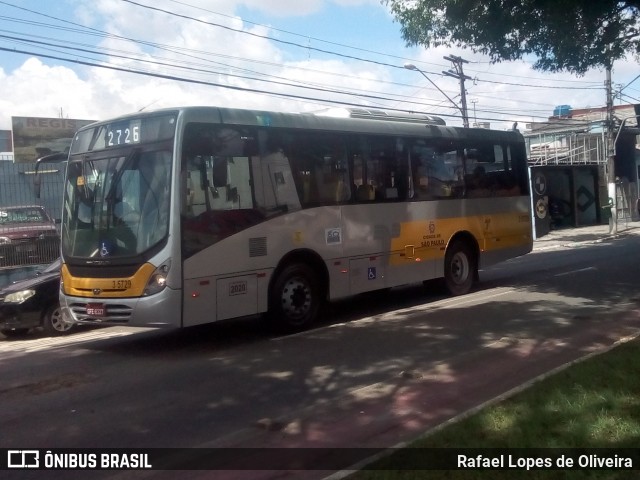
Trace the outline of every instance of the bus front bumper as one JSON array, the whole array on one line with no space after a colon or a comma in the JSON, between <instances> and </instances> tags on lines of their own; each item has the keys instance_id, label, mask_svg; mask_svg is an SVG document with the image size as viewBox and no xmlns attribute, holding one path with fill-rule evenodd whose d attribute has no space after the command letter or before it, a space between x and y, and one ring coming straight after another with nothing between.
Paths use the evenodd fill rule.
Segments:
<instances>
[{"instance_id":1,"label":"bus front bumper","mask_svg":"<svg viewBox=\"0 0 640 480\"><path fill-rule=\"evenodd\" d=\"M145 327L157 327L178 328L182 326L181 310L182 300L181 291L166 288L161 292L147 297L131 298L91 298L60 295L60 304L64 320L73 324L109 325Z\"/></svg>"}]
</instances>

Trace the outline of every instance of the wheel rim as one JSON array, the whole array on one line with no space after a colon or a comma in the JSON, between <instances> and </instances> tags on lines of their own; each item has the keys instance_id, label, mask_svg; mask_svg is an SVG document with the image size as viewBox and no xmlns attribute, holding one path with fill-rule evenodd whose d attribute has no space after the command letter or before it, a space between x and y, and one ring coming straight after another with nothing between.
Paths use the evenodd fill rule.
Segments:
<instances>
[{"instance_id":1,"label":"wheel rim","mask_svg":"<svg viewBox=\"0 0 640 480\"><path fill-rule=\"evenodd\" d=\"M301 320L305 318L311 310L312 302L311 288L308 282L302 277L292 277L284 284L281 295L281 303L282 311L286 316L292 320Z\"/></svg>"},{"instance_id":2,"label":"wheel rim","mask_svg":"<svg viewBox=\"0 0 640 480\"><path fill-rule=\"evenodd\" d=\"M469 258L462 252L456 252L451 261L451 278L455 284L462 284L469 278L470 272L470 265Z\"/></svg>"},{"instance_id":3,"label":"wheel rim","mask_svg":"<svg viewBox=\"0 0 640 480\"><path fill-rule=\"evenodd\" d=\"M62 313L60 308L56 308L51 312L50 321L51 325L55 331L62 332L66 332L73 326L63 320Z\"/></svg>"}]
</instances>

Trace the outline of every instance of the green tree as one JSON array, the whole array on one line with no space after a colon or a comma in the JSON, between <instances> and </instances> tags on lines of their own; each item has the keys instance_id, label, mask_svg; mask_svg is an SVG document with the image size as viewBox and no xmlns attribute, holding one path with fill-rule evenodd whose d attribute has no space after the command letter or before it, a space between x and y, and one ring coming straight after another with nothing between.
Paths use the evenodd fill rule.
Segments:
<instances>
[{"instance_id":1,"label":"green tree","mask_svg":"<svg viewBox=\"0 0 640 480\"><path fill-rule=\"evenodd\" d=\"M637 59L640 52L640 0L380 0L390 7L393 14L401 26L402 35L408 45L420 45L431 47L443 45L465 47L487 55L495 62L520 59L526 56L534 56L537 60L533 68L545 71L567 71L582 75L591 67L610 67L615 60L623 58L628 54L633 54Z\"/></svg>"}]
</instances>

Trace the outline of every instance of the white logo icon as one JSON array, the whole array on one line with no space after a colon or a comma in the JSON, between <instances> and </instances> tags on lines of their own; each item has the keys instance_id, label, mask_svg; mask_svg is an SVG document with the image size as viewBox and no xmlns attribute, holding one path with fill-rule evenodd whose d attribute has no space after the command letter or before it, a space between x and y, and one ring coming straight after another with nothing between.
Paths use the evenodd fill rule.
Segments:
<instances>
[{"instance_id":1,"label":"white logo icon","mask_svg":"<svg viewBox=\"0 0 640 480\"><path fill-rule=\"evenodd\" d=\"M7 464L8 468L39 468L39 450L8 450L7 457Z\"/></svg>"}]
</instances>

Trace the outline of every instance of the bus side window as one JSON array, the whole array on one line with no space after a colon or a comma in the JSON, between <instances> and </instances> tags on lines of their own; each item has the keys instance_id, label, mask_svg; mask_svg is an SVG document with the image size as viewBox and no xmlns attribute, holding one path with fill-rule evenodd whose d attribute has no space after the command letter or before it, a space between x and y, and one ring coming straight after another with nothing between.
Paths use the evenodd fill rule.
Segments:
<instances>
[{"instance_id":1,"label":"bus side window","mask_svg":"<svg viewBox=\"0 0 640 480\"><path fill-rule=\"evenodd\" d=\"M206 211L218 210L253 209L253 196L251 191L249 157L256 151L254 134L251 130L239 127L230 127L204 123L191 123L186 126L183 140L182 163L184 214L195 217Z\"/></svg>"},{"instance_id":2,"label":"bus side window","mask_svg":"<svg viewBox=\"0 0 640 480\"><path fill-rule=\"evenodd\" d=\"M353 147L353 187L355 191L355 201L360 202L372 201L387 202L405 200L409 191L408 182L409 174L407 157L401 140L391 137L362 136Z\"/></svg>"},{"instance_id":3,"label":"bus side window","mask_svg":"<svg viewBox=\"0 0 640 480\"><path fill-rule=\"evenodd\" d=\"M301 206L296 186L289 162L288 158L282 147L274 145L261 157L261 165L262 185L266 188L265 193L265 199L269 197L273 203L264 205L267 209L274 208L284 209L287 211L298 210Z\"/></svg>"},{"instance_id":4,"label":"bus side window","mask_svg":"<svg viewBox=\"0 0 640 480\"><path fill-rule=\"evenodd\" d=\"M448 141L441 144L419 140L413 146L410 153L410 157L415 198L419 200L432 199L441 199L458 198L462 196L464 190L463 185L463 154L456 149Z\"/></svg>"},{"instance_id":5,"label":"bus side window","mask_svg":"<svg viewBox=\"0 0 640 480\"><path fill-rule=\"evenodd\" d=\"M350 201L352 194L352 189L345 142L343 136L312 132L289 132L289 143L288 154L293 176L296 180L296 184L302 205L306 207L342 204Z\"/></svg>"},{"instance_id":6,"label":"bus side window","mask_svg":"<svg viewBox=\"0 0 640 480\"><path fill-rule=\"evenodd\" d=\"M467 196L474 197L506 196L519 195L520 191L515 173L511 168L511 154L509 146L505 146L498 144L483 144L479 148L467 149L466 174L465 179Z\"/></svg>"},{"instance_id":7,"label":"bus side window","mask_svg":"<svg viewBox=\"0 0 640 480\"><path fill-rule=\"evenodd\" d=\"M394 146L389 139L369 139L371 143L370 157L368 163L370 168L368 169L371 174L369 177L370 184L375 187L377 201L395 200L398 199L398 191L396 183L397 163Z\"/></svg>"},{"instance_id":8,"label":"bus side window","mask_svg":"<svg viewBox=\"0 0 640 480\"><path fill-rule=\"evenodd\" d=\"M513 144L506 144L504 148L506 155L506 165L508 165L508 170L510 178L515 184L511 191L513 195L527 195L529 192L529 185L527 168L526 153L524 146L520 146Z\"/></svg>"}]
</instances>

